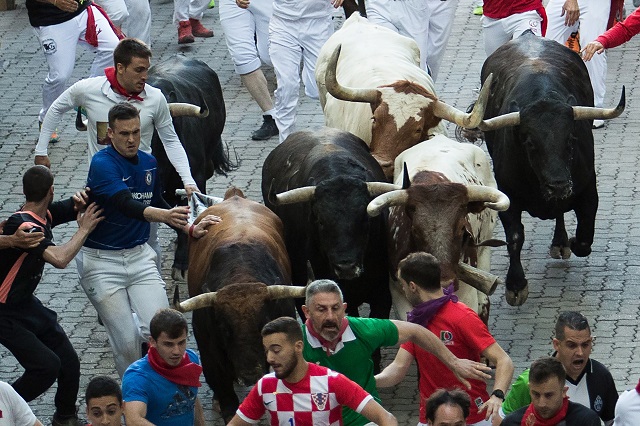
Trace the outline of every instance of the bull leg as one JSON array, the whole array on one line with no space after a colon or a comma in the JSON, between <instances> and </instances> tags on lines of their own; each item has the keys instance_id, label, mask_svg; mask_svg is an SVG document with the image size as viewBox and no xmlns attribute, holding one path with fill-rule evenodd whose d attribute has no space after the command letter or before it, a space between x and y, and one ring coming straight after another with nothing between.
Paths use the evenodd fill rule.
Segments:
<instances>
[{"instance_id":1,"label":"bull leg","mask_svg":"<svg viewBox=\"0 0 640 426\"><path fill-rule=\"evenodd\" d=\"M194 335L197 341L204 375L207 383L214 393L213 406L216 407L216 401L219 405L220 413L226 425L232 419L239 405L239 400L235 392L234 385L233 369L222 360L224 348L215 348L215 343L212 337L212 333L209 315L212 315L209 309L201 309L193 312L193 320L192 320Z\"/></svg>"},{"instance_id":2,"label":"bull leg","mask_svg":"<svg viewBox=\"0 0 640 426\"><path fill-rule=\"evenodd\" d=\"M525 239L524 228L521 221L521 215L522 211L514 209L513 205L505 212L500 212L499 215L505 231L510 263L506 279L506 291L505 296L508 303L513 306L520 306L525 302L528 296L528 285L521 262L520 256L522 247Z\"/></svg>"},{"instance_id":3,"label":"bull leg","mask_svg":"<svg viewBox=\"0 0 640 426\"><path fill-rule=\"evenodd\" d=\"M566 259L570 258L571 252L569 246L569 241L566 230L565 226L564 215L562 214L556 218L556 224L552 241L549 253L552 258L557 259Z\"/></svg>"},{"instance_id":4,"label":"bull leg","mask_svg":"<svg viewBox=\"0 0 640 426\"><path fill-rule=\"evenodd\" d=\"M588 256L591 252L591 247L593 243L595 227L595 221L598 205L598 197L595 179L595 173L588 188L589 189L584 191L576 201L574 210L576 214L577 221L576 236L570 240L570 246L571 250L576 256L581 257Z\"/></svg>"}]
</instances>

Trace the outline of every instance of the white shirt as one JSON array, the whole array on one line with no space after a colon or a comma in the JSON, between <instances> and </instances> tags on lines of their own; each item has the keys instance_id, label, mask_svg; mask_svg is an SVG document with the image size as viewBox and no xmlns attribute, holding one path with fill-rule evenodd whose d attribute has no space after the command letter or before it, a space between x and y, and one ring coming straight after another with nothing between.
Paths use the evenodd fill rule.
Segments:
<instances>
[{"instance_id":1,"label":"white shirt","mask_svg":"<svg viewBox=\"0 0 640 426\"><path fill-rule=\"evenodd\" d=\"M619 398L615 408L615 416L613 426L636 426L640 425L640 394L634 389L630 389L622 393Z\"/></svg>"},{"instance_id":2,"label":"white shirt","mask_svg":"<svg viewBox=\"0 0 640 426\"><path fill-rule=\"evenodd\" d=\"M10 385L4 382L0 381L0 426L33 426L37 419L28 405Z\"/></svg>"},{"instance_id":3,"label":"white shirt","mask_svg":"<svg viewBox=\"0 0 640 426\"><path fill-rule=\"evenodd\" d=\"M195 185L190 169L187 155L175 131L166 99L160 90L147 84L144 89L139 95L144 101L129 100L124 96L114 91L105 76L101 76L81 80L74 84L62 93L53 103L46 114L35 151L35 155L45 156L48 152L49 136L54 132L64 113L75 107L83 106L87 110L88 156L89 163L95 153L107 146L98 140L105 136L108 125L108 112L111 107L121 102L127 101L132 104L140 111L141 129L141 139L140 150L151 154L151 142L154 130L157 130L168 157L170 161L180 176L184 185Z\"/></svg>"}]
</instances>

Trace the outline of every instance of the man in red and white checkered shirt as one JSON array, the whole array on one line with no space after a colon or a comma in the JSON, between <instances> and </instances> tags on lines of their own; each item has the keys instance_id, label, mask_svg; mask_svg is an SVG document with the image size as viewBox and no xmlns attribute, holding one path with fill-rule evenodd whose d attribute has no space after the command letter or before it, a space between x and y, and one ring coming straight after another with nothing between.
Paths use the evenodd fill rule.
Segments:
<instances>
[{"instance_id":1,"label":"man in red and white checkered shirt","mask_svg":"<svg viewBox=\"0 0 640 426\"><path fill-rule=\"evenodd\" d=\"M321 366L306 362L302 356L303 344L302 328L295 319L288 317L281 317L266 324L262 330L263 342L267 356L267 360L274 372L266 375L259 380L242 403L230 423L231 426L256 424L267 410L270 414L272 426L305 426L342 425L342 406L345 405L364 416L372 422L379 425L398 425L395 417L387 411L357 384L343 375Z\"/></svg>"}]
</instances>

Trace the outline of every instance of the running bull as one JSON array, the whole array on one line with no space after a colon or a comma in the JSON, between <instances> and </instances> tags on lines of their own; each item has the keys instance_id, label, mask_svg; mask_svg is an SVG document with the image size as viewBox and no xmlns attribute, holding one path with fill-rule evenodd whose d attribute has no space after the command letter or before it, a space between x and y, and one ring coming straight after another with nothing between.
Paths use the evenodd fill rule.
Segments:
<instances>
[{"instance_id":1,"label":"running bull","mask_svg":"<svg viewBox=\"0 0 640 426\"><path fill-rule=\"evenodd\" d=\"M419 66L420 54L416 41L381 26L373 24L354 13L328 40L319 53L316 70L316 79L327 126L348 131L363 139L370 147L373 155L383 168L388 179L392 180L394 159L402 151L437 134L446 134L442 119L455 123L463 127L475 127L481 121L488 93L488 87L480 93L479 99L472 113L465 113L439 100L435 93L433 79Z\"/></svg>"},{"instance_id":2,"label":"running bull","mask_svg":"<svg viewBox=\"0 0 640 426\"><path fill-rule=\"evenodd\" d=\"M373 200L368 207L369 214L377 215L390 205L388 231L391 274L395 277L399 262L412 252L423 251L433 254L440 261L443 287L456 278L456 292L462 302L476 311L486 323L488 318L489 302L487 295L492 293L498 282L497 277L488 274L491 262L490 246L497 244L491 239L497 218L497 212L508 209L509 201L505 194L497 190L488 156L475 145L456 142L442 135L438 135L407 150L396 158L394 182L404 188L386 193ZM391 286L394 303L398 312L404 316L411 308L396 279L392 279Z\"/></svg>"},{"instance_id":3,"label":"running bull","mask_svg":"<svg viewBox=\"0 0 640 426\"><path fill-rule=\"evenodd\" d=\"M498 188L508 196L511 202L510 208L499 215L505 230L510 263L506 279L506 299L510 305L522 305L528 297L528 284L519 258L525 237L521 217L523 210L540 219L553 219L557 222L549 253L554 258L569 258L571 253L583 258L591 253L598 201L594 163L594 144L592 125L593 119L611 119L620 115L625 107L624 87L618 107L612 109L594 108L592 86L585 66L580 56L558 43L527 33L504 45L486 59L481 72L481 81L485 82L489 75L494 76L493 86L483 121L479 127L483 131L493 163ZM577 225L575 237L568 239L563 214L571 210L576 213Z\"/></svg>"},{"instance_id":4,"label":"running bull","mask_svg":"<svg viewBox=\"0 0 640 426\"><path fill-rule=\"evenodd\" d=\"M284 242L282 221L264 205L246 199L241 191L232 187L225 194L224 201L206 209L196 221L209 214L217 215L222 219L220 223L208 228L208 233L203 238L190 240L188 287L190 299L178 304L178 288L174 297L174 306L182 312L193 311L193 329L202 361L204 376L219 403L222 416L227 423L234 415L239 403L233 384L238 381L247 386L253 385L268 370L260 333L263 326L269 321L282 316L295 317L295 305L290 297L304 297L304 287L291 286L291 270Z\"/></svg>"},{"instance_id":5,"label":"running bull","mask_svg":"<svg viewBox=\"0 0 640 426\"><path fill-rule=\"evenodd\" d=\"M235 167L228 157L228 152L221 138L226 118L226 111L221 87L217 74L203 62L195 59L189 59L179 54L152 67L149 71L147 83L161 90L169 103L184 103L197 105L208 111L206 117L202 118L185 117L172 111L174 128L187 153L193 178L201 191L206 192L206 181L216 173L224 175ZM152 140L152 151L158 162L159 175L163 190L163 196L170 205L178 205L180 200L175 195L176 189L183 187L180 177L172 166L156 132ZM173 275L176 279L180 273L183 277L187 267L187 235L178 233L173 269Z\"/></svg>"},{"instance_id":6,"label":"running bull","mask_svg":"<svg viewBox=\"0 0 640 426\"><path fill-rule=\"evenodd\" d=\"M311 265L314 277L332 279L339 283L347 303L349 316L358 316L358 305L369 303L371 317L388 318L391 304L388 282L385 228L385 217L368 218L366 210L367 205L375 196L398 187L385 182L383 170L370 154L367 146L361 139L349 133L335 129L325 128L317 132L295 132L269 154L263 166L262 177L262 193L266 205L279 215L284 224L286 246L291 260L293 283L306 283L309 278L307 262Z\"/></svg>"}]
</instances>

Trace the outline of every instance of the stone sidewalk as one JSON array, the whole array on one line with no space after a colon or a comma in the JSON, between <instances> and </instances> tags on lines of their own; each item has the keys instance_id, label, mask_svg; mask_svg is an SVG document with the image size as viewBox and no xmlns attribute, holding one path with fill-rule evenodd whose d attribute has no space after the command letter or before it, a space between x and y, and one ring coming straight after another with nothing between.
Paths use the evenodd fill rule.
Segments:
<instances>
[{"instance_id":1,"label":"stone sidewalk","mask_svg":"<svg viewBox=\"0 0 640 426\"><path fill-rule=\"evenodd\" d=\"M490 330L514 361L517 375L535 358L550 353L553 325L559 312L570 309L580 310L590 319L597 341L592 356L610 367L620 391L635 386L640 375L640 354L638 336L640 305L638 279L640 268L640 213L634 211L640 197L637 190L640 122L636 100L638 91L636 80L640 66L637 39L610 52L606 105L616 104L623 84L627 91L627 109L623 116L594 131L600 203L593 253L587 258L552 261L547 253L553 230L552 223L525 218L526 240L522 256L530 287L529 299L524 306L516 308L506 305L501 288L493 297ZM19 0L17 10L0 13L0 192L0 217L6 217L18 208L22 200L21 175L32 163L32 153L37 135L37 115L41 101L41 85L46 72L46 64L28 21L23 0ZM216 8L206 12L203 23L215 31L215 37L184 46L176 45L177 31L171 22L173 3L152 0L153 23L152 36L153 64L178 53L204 60L218 73L223 88L227 111L227 123L223 137L241 166L227 177L217 176L208 182L208 192L220 196L231 183L242 189L249 198L260 201L261 163L278 141L254 142L249 136L261 123L260 110L240 84L227 51ZM83 373L81 391L92 376L102 373L116 377L112 357L104 329L97 324L95 311L78 285L77 273L73 261L65 271L47 267L37 293L43 303L56 311L81 359ZM460 0L452 35L436 87L441 99L463 110L474 99L484 55L479 18L471 14L473 0ZM68 121L60 130L61 142L49 150L56 178L55 185L57 197L66 197L85 184L87 169L85 135L75 131L73 114L68 114ZM418 418L416 377L413 373L397 388L382 391L383 404L397 416L401 424L414 425ZM297 129L317 128L324 123L318 102L305 98L302 91ZM183 298L186 294L185 285L171 281L169 266L173 234L168 227L162 227L161 235L165 249L164 274L169 294L179 284ZM0 347L0 380L11 381L21 374L21 368L7 351ZM53 413L53 388L30 404L45 425ZM86 76L92 56L80 47L72 82ZM219 416L212 411L211 391L204 385L201 393L208 424L223 424ZM493 253L493 272L504 277L508 266L506 249L498 248ZM56 242L66 242L76 229L75 223L56 228ZM575 216L567 214L567 224L571 234L575 226ZM385 362L392 361L395 349L385 350ZM273 71L267 70L267 79L274 85ZM499 225L495 237L505 238ZM633 10L631 0L627 0L627 10ZM80 396L81 414L85 403ZM336 14L337 26L342 19Z\"/></svg>"}]
</instances>

